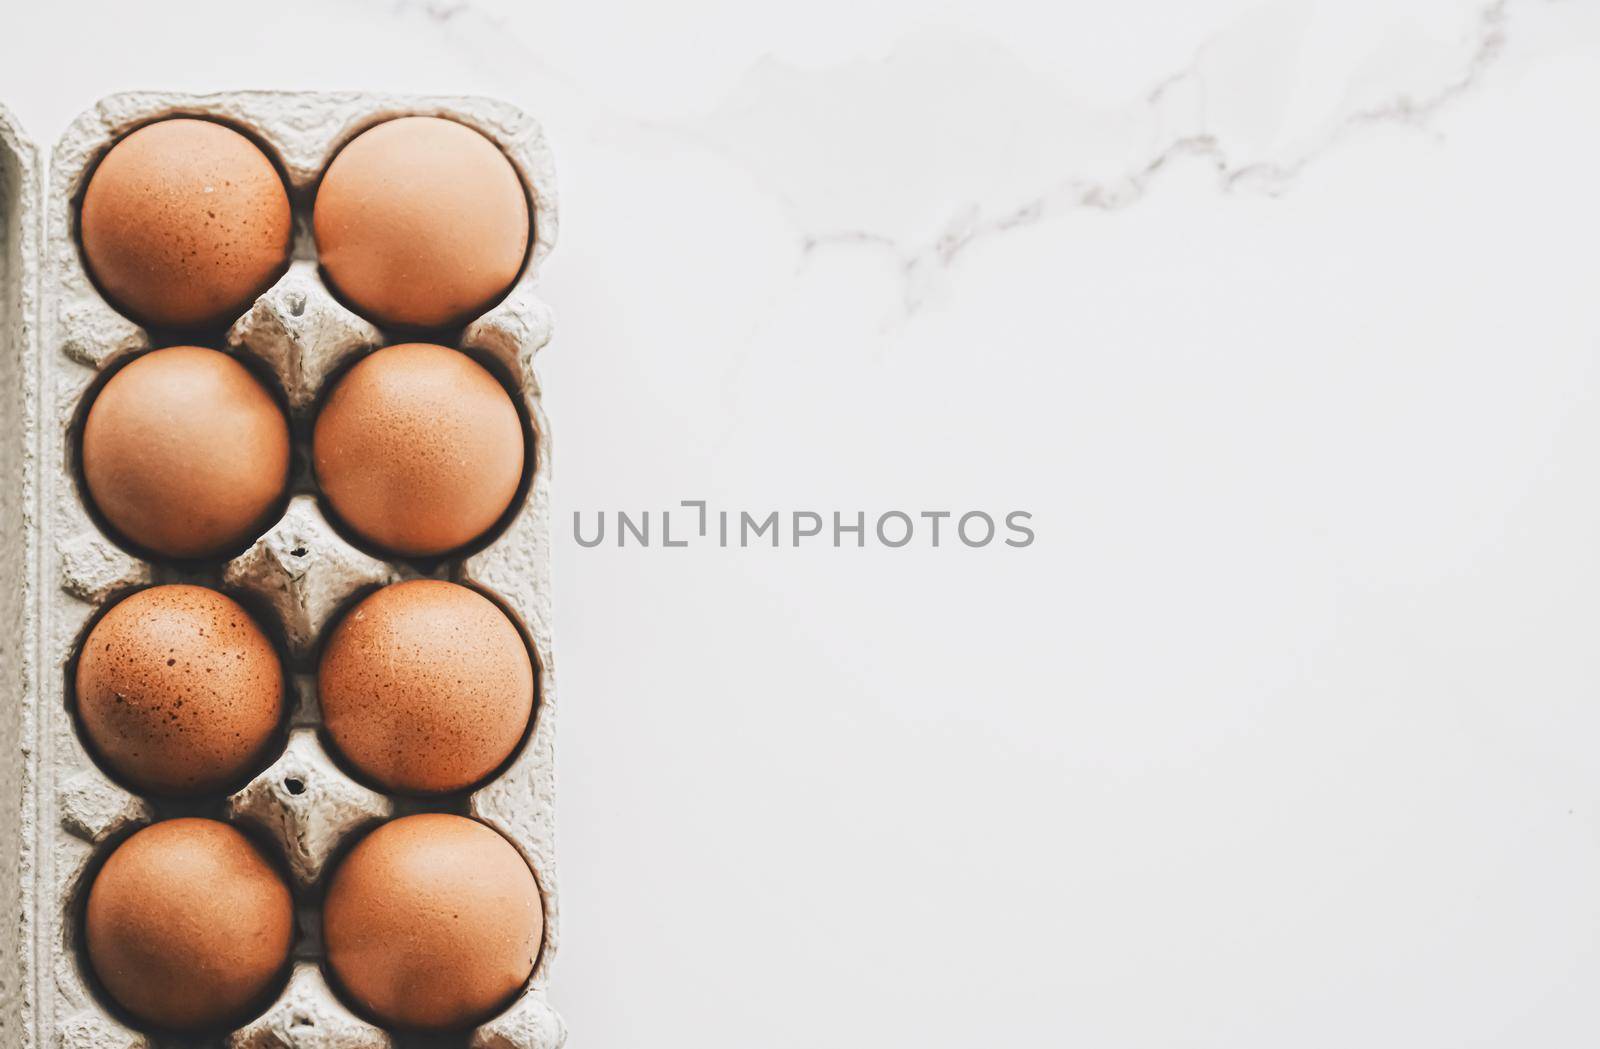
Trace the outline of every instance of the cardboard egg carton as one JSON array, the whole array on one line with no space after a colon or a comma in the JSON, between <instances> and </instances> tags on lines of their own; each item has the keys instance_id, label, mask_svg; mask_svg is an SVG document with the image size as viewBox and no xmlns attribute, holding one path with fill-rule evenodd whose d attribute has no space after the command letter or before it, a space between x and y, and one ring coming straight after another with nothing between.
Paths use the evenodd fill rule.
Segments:
<instances>
[{"instance_id":1,"label":"cardboard egg carton","mask_svg":"<svg viewBox=\"0 0 1600 1049\"><path fill-rule=\"evenodd\" d=\"M499 830L521 851L538 877L546 927L532 980L513 1005L471 1032L427 1043L487 1049L560 1049L566 1030L545 995L560 930L554 844L554 691L549 577L550 447L533 355L551 338L551 314L536 292L538 269L556 241L557 219L553 164L539 125L512 106L490 100L335 93L246 92L196 96L153 93L115 95L75 120L54 149L45 188L34 149L0 112L0 200L6 219L0 275L1 554L18 571L21 585L0 587L0 657L6 668L0 747L13 759L0 764L0 880L16 910L0 935L0 950L17 965L0 976L0 1043L34 1049L161 1049L175 1042L137 1030L97 989L80 946L80 916L91 875L109 850L140 825L181 811L227 818L280 855L296 894L299 934L291 974L276 1001L237 1030L202 1044L242 1049L400 1049L412 1043L357 1016L331 989L321 968L320 905L325 876L355 835L396 812L440 809L468 814ZM397 340L342 305L321 281L308 221L318 179L339 148L366 128L392 117L418 114L452 118L483 133L504 150L530 191L533 241L526 267L506 299L450 337L436 336L484 361L517 391L534 439L526 490L501 530L464 556L418 563L388 558L342 535L320 508L306 460L314 403L331 375L369 350ZM251 135L281 169L295 210L293 260L286 273L229 328L219 349L259 361L278 381L290 409L297 460L287 510L249 549L223 564L179 566L142 560L102 531L86 507L76 468L78 426L97 381L126 358L156 345L151 333L107 304L88 277L76 238L76 205L96 161L120 137L151 120L182 115L215 118ZM477 587L499 603L523 631L534 657L538 691L533 724L509 766L476 791L435 803L384 796L349 777L322 747L315 691L315 657L323 631L348 605L384 583L423 575ZM129 591L165 582L194 582L222 589L249 607L285 650L293 709L283 750L270 766L232 795L208 806L151 801L114 782L87 753L71 716L69 684L76 647L99 613Z\"/></svg>"}]
</instances>

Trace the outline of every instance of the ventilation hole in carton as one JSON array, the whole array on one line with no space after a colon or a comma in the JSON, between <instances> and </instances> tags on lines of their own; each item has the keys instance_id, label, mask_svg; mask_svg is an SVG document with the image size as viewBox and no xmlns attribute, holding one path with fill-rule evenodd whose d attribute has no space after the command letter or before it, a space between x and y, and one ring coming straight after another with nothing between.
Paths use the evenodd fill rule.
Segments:
<instances>
[{"instance_id":1,"label":"ventilation hole in carton","mask_svg":"<svg viewBox=\"0 0 1600 1049\"><path fill-rule=\"evenodd\" d=\"M307 548L303 546L295 546L290 552L291 556L298 558L306 556L308 552Z\"/></svg>"},{"instance_id":2,"label":"ventilation hole in carton","mask_svg":"<svg viewBox=\"0 0 1600 1049\"><path fill-rule=\"evenodd\" d=\"M303 1030L315 1027L314 1021L309 1016L302 1014L295 1014L290 1021L290 1028L294 1030Z\"/></svg>"},{"instance_id":3,"label":"ventilation hole in carton","mask_svg":"<svg viewBox=\"0 0 1600 1049\"><path fill-rule=\"evenodd\" d=\"M304 794L306 790L306 786L303 780L295 777L286 777L283 781L284 788L289 794L297 796Z\"/></svg>"}]
</instances>

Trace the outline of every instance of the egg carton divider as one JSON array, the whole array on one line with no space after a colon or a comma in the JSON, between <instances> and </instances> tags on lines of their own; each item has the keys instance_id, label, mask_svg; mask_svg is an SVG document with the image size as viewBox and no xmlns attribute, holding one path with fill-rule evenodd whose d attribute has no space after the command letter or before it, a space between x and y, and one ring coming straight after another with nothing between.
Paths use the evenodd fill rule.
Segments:
<instances>
[{"instance_id":1,"label":"egg carton divider","mask_svg":"<svg viewBox=\"0 0 1600 1049\"><path fill-rule=\"evenodd\" d=\"M0 392L7 443L0 459L6 491L20 493L0 514L0 554L20 566L20 585L0 588L0 624L8 670L0 741L19 757L1 771L0 792L10 799L0 829L8 850L1 860L15 917L0 944L17 963L0 978L0 1042L25 1049L166 1049L171 1044L228 1046L230 1049L407 1049L412 1041L391 1035L354 1013L327 983L315 913L330 864L358 833L419 803L389 797L351 778L321 744L313 675L317 647L328 624L355 600L379 586L422 574L448 578L487 592L525 633L536 666L537 705L527 736L509 763L481 787L445 802L499 830L525 855L540 885L546 929L530 984L503 1012L449 1042L474 1049L560 1049L566 1028L546 1000L549 971L560 938L554 824L554 670L550 616L549 434L534 357L552 336L551 313L536 292L539 269L554 244L558 221L553 162L538 124L515 107L485 98L407 97L356 93L233 92L198 96L149 92L112 95L81 116L62 134L50 160L47 190L33 147L0 110L0 203L7 220L0 248ZM105 150L140 125L172 116L206 117L245 131L267 152L284 177L296 215L293 257L285 272L228 327L211 335L192 339L247 360L272 376L303 454L310 416L330 377L371 349L412 337L383 330L350 310L329 290L318 271L307 216L318 178L338 149L366 128L396 116L431 115L454 119L485 134L505 152L529 192L532 240L523 270L503 300L447 337L434 337L489 363L509 383L530 431L532 453L519 503L490 540L458 556L421 566L359 549L329 519L301 476L280 517L237 556L208 566L145 561L108 536L85 505L76 473L75 431L85 397L106 370L143 351L177 341L121 314L102 297L85 267L76 237L76 210L89 174ZM78 909L87 876L115 842L168 810L121 787L94 762L82 743L69 707L68 671L79 641L98 612L126 593L170 580L196 581L239 596L281 642L294 698L282 748L270 765L226 799L216 799L215 813L271 840L295 891L302 932L281 994L239 1029L203 1043L178 1043L134 1029L103 1002L78 955Z\"/></svg>"}]
</instances>

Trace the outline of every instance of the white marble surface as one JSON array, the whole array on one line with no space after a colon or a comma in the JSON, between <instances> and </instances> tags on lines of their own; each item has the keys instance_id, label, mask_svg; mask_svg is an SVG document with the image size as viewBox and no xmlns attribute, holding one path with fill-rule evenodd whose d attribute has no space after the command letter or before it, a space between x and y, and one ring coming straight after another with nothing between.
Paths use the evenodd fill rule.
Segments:
<instances>
[{"instance_id":1,"label":"white marble surface","mask_svg":"<svg viewBox=\"0 0 1600 1049\"><path fill-rule=\"evenodd\" d=\"M544 286L559 326L543 364L557 441L556 517L704 498L729 509L1031 509L1040 538L1030 549L581 549L563 526L556 554L564 936L553 992L578 1049L854 1049L1080 1045L1106 1049L1592 1047L1600 1034L1600 253L1600 4L1594 0L1040 3L1034 0L601 3L282 1L13 5L0 22L0 97L46 142L98 95L129 88L346 87L495 93L541 116L558 149L565 227Z\"/></svg>"}]
</instances>

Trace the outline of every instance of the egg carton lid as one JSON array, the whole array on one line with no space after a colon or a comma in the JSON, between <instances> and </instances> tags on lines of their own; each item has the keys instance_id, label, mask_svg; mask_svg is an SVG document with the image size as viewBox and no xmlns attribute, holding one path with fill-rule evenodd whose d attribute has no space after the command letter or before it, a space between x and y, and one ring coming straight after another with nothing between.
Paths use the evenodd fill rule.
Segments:
<instances>
[{"instance_id":1,"label":"egg carton lid","mask_svg":"<svg viewBox=\"0 0 1600 1049\"><path fill-rule=\"evenodd\" d=\"M0 756L0 870L0 888L10 916L0 929L0 955L13 969L0 977L0 1031L11 1042L20 1030L31 1044L30 1004L39 992L30 982L40 974L30 961L40 948L32 907L35 896L35 803L23 758L37 731L37 713L28 701L41 677L40 650L31 608L40 580L40 553L29 510L35 503L38 449L35 443L37 402L28 392L38 388L38 282L42 187L38 152L9 111L0 106L0 435L0 492L0 555L9 567L0 591Z\"/></svg>"}]
</instances>

